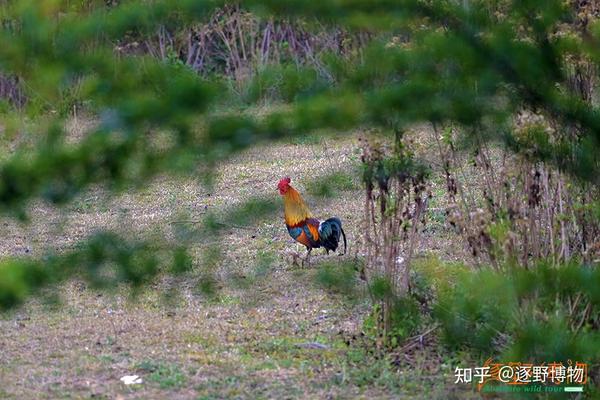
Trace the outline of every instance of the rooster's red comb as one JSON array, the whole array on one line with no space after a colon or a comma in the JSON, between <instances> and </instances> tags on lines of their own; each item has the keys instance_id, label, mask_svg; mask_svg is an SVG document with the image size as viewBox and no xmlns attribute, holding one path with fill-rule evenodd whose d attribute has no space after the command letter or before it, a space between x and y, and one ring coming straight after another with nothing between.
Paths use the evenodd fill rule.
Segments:
<instances>
[{"instance_id":1,"label":"rooster's red comb","mask_svg":"<svg viewBox=\"0 0 600 400\"><path fill-rule=\"evenodd\" d=\"M291 182L291 178L289 177L283 177L279 182L278 187L281 188L287 186Z\"/></svg>"}]
</instances>

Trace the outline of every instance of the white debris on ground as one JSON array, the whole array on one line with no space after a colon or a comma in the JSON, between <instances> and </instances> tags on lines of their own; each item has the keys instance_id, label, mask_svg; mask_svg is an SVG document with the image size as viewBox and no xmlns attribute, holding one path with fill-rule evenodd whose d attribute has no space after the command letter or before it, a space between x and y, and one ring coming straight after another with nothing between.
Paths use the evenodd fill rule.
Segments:
<instances>
[{"instance_id":1,"label":"white debris on ground","mask_svg":"<svg viewBox=\"0 0 600 400\"><path fill-rule=\"evenodd\" d=\"M125 385L142 384L143 382L142 378L137 375L127 375L120 378L120 381L124 383Z\"/></svg>"}]
</instances>

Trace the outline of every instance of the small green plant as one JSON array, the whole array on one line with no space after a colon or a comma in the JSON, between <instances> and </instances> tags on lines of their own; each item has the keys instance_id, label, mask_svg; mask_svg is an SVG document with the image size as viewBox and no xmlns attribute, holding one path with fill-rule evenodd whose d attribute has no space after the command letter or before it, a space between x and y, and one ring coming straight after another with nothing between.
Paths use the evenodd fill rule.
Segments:
<instances>
[{"instance_id":1,"label":"small green plant","mask_svg":"<svg viewBox=\"0 0 600 400\"><path fill-rule=\"evenodd\" d=\"M178 388L183 386L186 381L186 376L176 364L168 364L160 362L156 362L151 360L145 360L137 365L137 369L138 369L149 374L146 377L147 381L155 383L159 385L161 389Z\"/></svg>"},{"instance_id":2,"label":"small green plant","mask_svg":"<svg viewBox=\"0 0 600 400\"><path fill-rule=\"evenodd\" d=\"M215 277L209 274L204 274L196 283L194 292L197 294L202 295L211 299L216 299L219 290L219 286L217 281Z\"/></svg>"},{"instance_id":3,"label":"small green plant","mask_svg":"<svg viewBox=\"0 0 600 400\"><path fill-rule=\"evenodd\" d=\"M418 302L411 296L406 296L401 298L395 298L390 302L389 323L389 327L387 330L383 322L385 317L382 311L381 303L377 303L372 309L370 314L365 318L363 325L363 329L367 335L373 339L383 337L385 344L392 348L396 347L406 340L410 336L415 334L422 325L422 317Z\"/></svg>"},{"instance_id":4,"label":"small green plant","mask_svg":"<svg viewBox=\"0 0 600 400\"><path fill-rule=\"evenodd\" d=\"M321 286L330 290L350 296L354 295L356 292L358 266L355 262L341 263L328 262L321 265L320 266L315 278L317 283Z\"/></svg>"}]
</instances>

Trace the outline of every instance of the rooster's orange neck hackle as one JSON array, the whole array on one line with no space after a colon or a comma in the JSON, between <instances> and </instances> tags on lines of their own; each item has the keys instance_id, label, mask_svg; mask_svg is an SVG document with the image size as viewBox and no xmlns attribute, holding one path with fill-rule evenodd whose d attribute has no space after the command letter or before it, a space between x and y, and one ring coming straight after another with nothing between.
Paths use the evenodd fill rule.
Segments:
<instances>
[{"instance_id":1,"label":"rooster's orange neck hackle","mask_svg":"<svg viewBox=\"0 0 600 400\"><path fill-rule=\"evenodd\" d=\"M280 180L278 187L280 193L283 197L284 205L284 214L286 225L291 226L296 226L309 218L313 218L309 210L300 193L290 186L291 179L287 177Z\"/></svg>"}]
</instances>

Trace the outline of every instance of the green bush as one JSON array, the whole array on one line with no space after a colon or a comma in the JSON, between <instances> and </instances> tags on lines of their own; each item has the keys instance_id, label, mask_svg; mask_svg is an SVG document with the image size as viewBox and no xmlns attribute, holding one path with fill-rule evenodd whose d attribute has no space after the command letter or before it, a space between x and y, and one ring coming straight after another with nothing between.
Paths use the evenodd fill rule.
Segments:
<instances>
[{"instance_id":1,"label":"green bush","mask_svg":"<svg viewBox=\"0 0 600 400\"><path fill-rule=\"evenodd\" d=\"M578 360L598 366L600 358L600 267L574 263L553 267L548 263L541 263L528 270L518 268L505 273L485 269L475 272L465 272L460 274L449 290L441 290L433 315L441 322L445 339L451 346L467 347L484 356L495 356L506 360L544 362Z\"/></svg>"},{"instance_id":2,"label":"green bush","mask_svg":"<svg viewBox=\"0 0 600 400\"><path fill-rule=\"evenodd\" d=\"M317 70L309 68L300 68L296 65L278 65L265 67L257 72L246 88L244 97L246 102L250 103L254 103L264 99L279 100L286 102L291 102L305 98L311 97L324 92L331 87L331 83L321 76Z\"/></svg>"},{"instance_id":3,"label":"green bush","mask_svg":"<svg viewBox=\"0 0 600 400\"><path fill-rule=\"evenodd\" d=\"M363 326L365 333L372 339L382 338L384 343L390 348L394 348L400 345L411 336L416 334L422 326L423 318L418 301L413 297L409 295L401 298L394 298L389 301L390 309L390 329L386 333L383 328L383 317L382 307L383 303L376 303L372 308L370 313L365 319Z\"/></svg>"}]
</instances>

